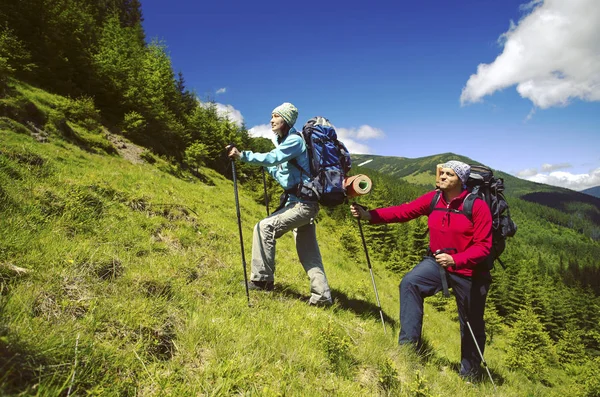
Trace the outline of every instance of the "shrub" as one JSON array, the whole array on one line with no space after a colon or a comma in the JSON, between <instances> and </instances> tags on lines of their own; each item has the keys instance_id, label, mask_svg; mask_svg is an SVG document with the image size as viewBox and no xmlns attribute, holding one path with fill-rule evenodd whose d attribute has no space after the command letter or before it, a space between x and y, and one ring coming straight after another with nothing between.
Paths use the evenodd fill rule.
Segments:
<instances>
[{"instance_id":1,"label":"shrub","mask_svg":"<svg viewBox=\"0 0 600 397\"><path fill-rule=\"evenodd\" d=\"M596 397L600 396L600 378L598 375L600 372L600 357L596 357L592 360L587 361L583 367L582 373L576 378L577 384L581 385L583 391L582 395L585 397Z\"/></svg>"},{"instance_id":2,"label":"shrub","mask_svg":"<svg viewBox=\"0 0 600 397\"><path fill-rule=\"evenodd\" d=\"M388 359L383 361L379 364L379 385L382 390L387 393L394 391L397 387L399 383L398 376L398 372L392 360Z\"/></svg>"},{"instance_id":3,"label":"shrub","mask_svg":"<svg viewBox=\"0 0 600 397\"><path fill-rule=\"evenodd\" d=\"M47 119L44 128L45 131L52 134L67 136L67 137L71 135L70 129L67 125L66 115L61 111L57 109L50 109L47 114Z\"/></svg>"},{"instance_id":4,"label":"shrub","mask_svg":"<svg viewBox=\"0 0 600 397\"><path fill-rule=\"evenodd\" d=\"M361 250L362 246L362 242L358 237L356 232L356 228L353 228L347 225L345 225L340 231L339 238L340 236L340 242L343 248L349 255L353 256L357 256Z\"/></svg>"},{"instance_id":5,"label":"shrub","mask_svg":"<svg viewBox=\"0 0 600 397\"><path fill-rule=\"evenodd\" d=\"M123 127L122 129L125 136L132 137L141 135L147 126L147 122L143 115L134 111L124 114Z\"/></svg>"},{"instance_id":6,"label":"shrub","mask_svg":"<svg viewBox=\"0 0 600 397\"><path fill-rule=\"evenodd\" d=\"M198 142L193 142L185 151L185 164L192 168L197 172L199 167L204 165L208 157L208 151L206 145L202 143Z\"/></svg>"},{"instance_id":7,"label":"shrub","mask_svg":"<svg viewBox=\"0 0 600 397\"><path fill-rule=\"evenodd\" d=\"M350 350L352 346L348 337L344 335L340 336L333 328L331 322L327 327L321 331L319 338L320 344L324 350L331 365L333 370L341 376L349 376L355 363Z\"/></svg>"},{"instance_id":8,"label":"shrub","mask_svg":"<svg viewBox=\"0 0 600 397\"><path fill-rule=\"evenodd\" d=\"M559 340L557 341L556 348L559 361L564 364L575 363L579 362L585 358L585 348L581 337L582 331L574 329L566 329L561 332Z\"/></svg>"},{"instance_id":9,"label":"shrub","mask_svg":"<svg viewBox=\"0 0 600 397\"><path fill-rule=\"evenodd\" d=\"M59 101L57 108L68 120L77 124L91 132L100 132L101 127L100 120L100 112L96 109L92 98L85 96L77 99L64 98Z\"/></svg>"},{"instance_id":10,"label":"shrub","mask_svg":"<svg viewBox=\"0 0 600 397\"><path fill-rule=\"evenodd\" d=\"M150 164L155 164L157 161L157 159L151 151L147 149L146 149L140 154L140 158Z\"/></svg>"},{"instance_id":11,"label":"shrub","mask_svg":"<svg viewBox=\"0 0 600 397\"><path fill-rule=\"evenodd\" d=\"M410 389L413 396L418 397L434 397L430 390L425 381L420 371L416 371L416 378L413 383L409 385L409 389Z\"/></svg>"}]
</instances>

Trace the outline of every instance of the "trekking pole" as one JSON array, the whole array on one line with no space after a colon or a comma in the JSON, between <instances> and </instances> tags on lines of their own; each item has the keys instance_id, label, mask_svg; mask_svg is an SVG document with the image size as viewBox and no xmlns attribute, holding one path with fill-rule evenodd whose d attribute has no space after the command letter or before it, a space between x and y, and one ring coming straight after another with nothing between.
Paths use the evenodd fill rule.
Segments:
<instances>
[{"instance_id":1,"label":"trekking pole","mask_svg":"<svg viewBox=\"0 0 600 397\"><path fill-rule=\"evenodd\" d=\"M262 176L264 193L266 210L267 216L269 216L270 215L269 210L269 200L267 192L266 180L265 173L265 168L263 167L261 167L262 171Z\"/></svg>"},{"instance_id":2,"label":"trekking pole","mask_svg":"<svg viewBox=\"0 0 600 397\"><path fill-rule=\"evenodd\" d=\"M482 360L483 365L494 388L496 391L496 386L494 382L489 369L486 361L484 358L479 346L477 342L473 331L467 317L465 317L465 320L470 332L476 347L480 356Z\"/></svg>"},{"instance_id":3,"label":"trekking pole","mask_svg":"<svg viewBox=\"0 0 600 397\"><path fill-rule=\"evenodd\" d=\"M357 218L360 233L364 250L365 251L366 259L370 273L371 278L376 298L377 305L379 309L380 316L384 331L384 334L387 334L382 310L376 285L373 271L370 260L366 243L364 235L360 218ZM356 202L353 203L356 204Z\"/></svg>"},{"instance_id":4,"label":"trekking pole","mask_svg":"<svg viewBox=\"0 0 600 397\"><path fill-rule=\"evenodd\" d=\"M245 287L248 305L250 307L251 307L249 295L248 281L246 271L246 264L244 250L242 230L241 223L241 218L239 202L238 194L237 181L236 171L235 166L235 161L232 157L231 161L233 178L233 179L237 218L238 222L239 236L240 242L242 263L244 276ZM227 146L227 152L235 145L231 145Z\"/></svg>"},{"instance_id":5,"label":"trekking pole","mask_svg":"<svg viewBox=\"0 0 600 397\"><path fill-rule=\"evenodd\" d=\"M485 360L482 352L477 341L467 316L464 312L460 309L461 305L457 304L457 309L459 310L459 314L464 318L467 326L472 337L474 343L480 356L482 363L495 390L496 390L496 386L491 375L491 373ZM452 283L453 283L451 278L448 274L446 270L444 272L448 282L453 289Z\"/></svg>"}]
</instances>

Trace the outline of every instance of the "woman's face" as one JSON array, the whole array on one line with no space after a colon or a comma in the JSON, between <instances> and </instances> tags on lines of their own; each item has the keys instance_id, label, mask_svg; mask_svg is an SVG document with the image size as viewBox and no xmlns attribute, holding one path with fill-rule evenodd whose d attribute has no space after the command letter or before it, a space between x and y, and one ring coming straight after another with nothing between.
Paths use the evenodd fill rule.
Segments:
<instances>
[{"instance_id":1,"label":"woman's face","mask_svg":"<svg viewBox=\"0 0 600 397\"><path fill-rule=\"evenodd\" d=\"M449 168L442 168L439 180L439 186L442 191L451 191L458 190L458 191L462 190L462 183L460 179L453 169Z\"/></svg>"},{"instance_id":2,"label":"woman's face","mask_svg":"<svg viewBox=\"0 0 600 397\"><path fill-rule=\"evenodd\" d=\"M272 117L270 122L272 130L275 134L276 134L280 136L285 132L285 128L287 125L283 118L279 115L273 112Z\"/></svg>"}]
</instances>

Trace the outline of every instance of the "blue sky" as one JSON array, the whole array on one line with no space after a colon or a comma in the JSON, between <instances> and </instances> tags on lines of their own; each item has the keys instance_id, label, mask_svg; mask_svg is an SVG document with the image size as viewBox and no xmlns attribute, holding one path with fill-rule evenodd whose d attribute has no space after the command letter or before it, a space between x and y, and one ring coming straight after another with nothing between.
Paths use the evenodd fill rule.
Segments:
<instances>
[{"instance_id":1,"label":"blue sky","mask_svg":"<svg viewBox=\"0 0 600 397\"><path fill-rule=\"evenodd\" d=\"M187 0L141 0L147 40L158 39L166 43L175 72L182 71L188 89L193 90L202 101L214 100L233 122L244 123L253 135L272 137L268 124L271 110L283 102L293 102L299 109L297 128L314 115L329 117L351 152L415 158L445 152L455 152L520 177L577 190L600 185L600 11L599 0L491 1L485 0L423 0L418 2L332 1L230 1L210 2Z\"/></svg>"}]
</instances>

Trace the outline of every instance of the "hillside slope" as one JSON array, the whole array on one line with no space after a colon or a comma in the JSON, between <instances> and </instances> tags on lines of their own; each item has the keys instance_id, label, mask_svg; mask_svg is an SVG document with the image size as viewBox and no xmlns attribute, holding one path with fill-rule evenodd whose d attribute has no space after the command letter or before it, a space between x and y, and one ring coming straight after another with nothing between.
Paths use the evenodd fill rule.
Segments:
<instances>
[{"instance_id":1,"label":"hillside slope","mask_svg":"<svg viewBox=\"0 0 600 397\"><path fill-rule=\"evenodd\" d=\"M133 164L114 155L93 154L53 136L43 145L29 136L5 129L0 130L1 150L0 262L3 270L0 306L0 389L3 395L59 395L70 387L75 395L222 395L249 393L264 395L375 395L385 389L409 395L410 390L427 387L439 394L450 388L463 395L489 394L492 386L485 382L472 391L460 381L456 372L445 368L458 364L458 325L446 314L429 310L426 335L438 347L426 364L396 349L398 277L373 264L388 329L383 333L368 272L360 249L352 257L340 248L338 226L325 216L318 225L318 236L336 304L331 310L314 309L305 303L309 296L307 279L297 259L290 235L279 239L277 285L274 294L252 293L250 308L246 305L232 183L207 168L201 171L211 182L210 186L191 178L179 179L149 164ZM250 253L252 225L264 214L264 207L251 200L242 187L240 198L246 259ZM345 233L359 242L355 225L347 224ZM496 376L507 379L514 377L497 366ZM454 328L448 340L435 330ZM15 268L26 269L26 274L11 272ZM494 347L488 355L493 362Z\"/></svg>"},{"instance_id":2,"label":"hillside slope","mask_svg":"<svg viewBox=\"0 0 600 397\"><path fill-rule=\"evenodd\" d=\"M524 180L498 170L494 170L495 175L504 179L507 195L552 208L564 213L591 220L597 228L600 228L600 198L567 189L529 181ZM436 155L416 158L368 155L352 155L353 164L360 164L367 160L373 159L362 167L370 169L414 183L433 188L435 181L435 173L436 165L451 159L456 159L471 164L485 164L476 160L452 153L444 153ZM600 229L594 232L594 238L600 239Z\"/></svg>"},{"instance_id":3,"label":"hillside slope","mask_svg":"<svg viewBox=\"0 0 600 397\"><path fill-rule=\"evenodd\" d=\"M582 190L581 193L587 194L595 197L600 198L600 186L596 186L588 189Z\"/></svg>"},{"instance_id":4,"label":"hillside slope","mask_svg":"<svg viewBox=\"0 0 600 397\"><path fill-rule=\"evenodd\" d=\"M349 396L382 395L481 396L564 395L586 376L585 367L576 370L583 376L569 376L559 365L545 369L546 377L534 378L506 361L514 339L508 327L496 322L486 357L498 390L487 379L470 386L458 378L459 334L454 302L436 298L427 301L424 329L425 349L420 355L397 347L399 274L390 271L377 259L371 260L388 330L383 330L356 223L348 218L336 219L323 210L316 229L335 302L331 310L308 307L308 281L299 263L290 234L278 240L278 266L275 292L250 294L251 308L246 302L232 182L208 168L199 168L200 179L147 152L141 164L121 158L104 134L78 130L80 139L72 141L52 132L41 142L32 137L29 126L5 117L0 132L0 387L1 395L178 395L330 395ZM266 211L244 184L240 184L240 200L245 254L250 257L252 227Z\"/></svg>"}]
</instances>

